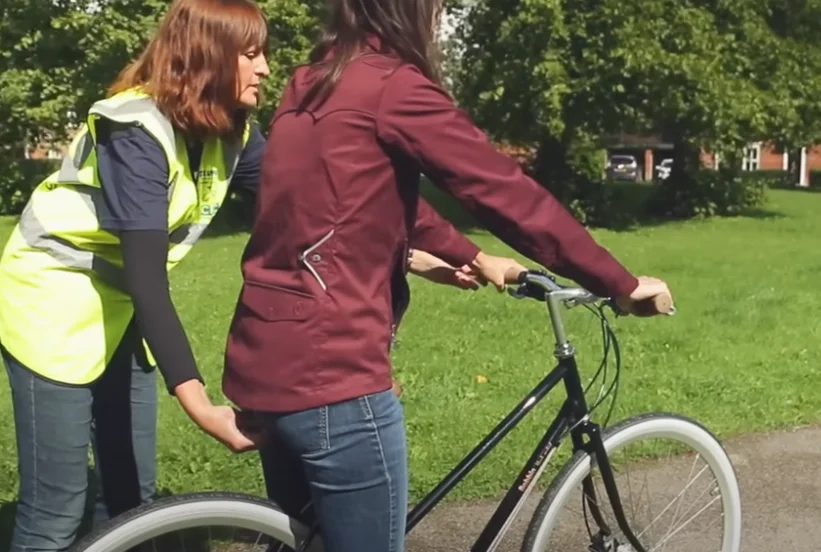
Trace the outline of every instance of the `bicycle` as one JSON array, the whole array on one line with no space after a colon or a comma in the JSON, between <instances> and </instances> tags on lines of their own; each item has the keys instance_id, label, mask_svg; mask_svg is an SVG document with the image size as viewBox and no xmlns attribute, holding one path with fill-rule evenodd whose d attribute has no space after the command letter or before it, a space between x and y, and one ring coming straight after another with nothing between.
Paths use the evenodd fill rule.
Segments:
<instances>
[{"instance_id":1,"label":"bicycle","mask_svg":"<svg viewBox=\"0 0 821 552\"><path fill-rule=\"evenodd\" d=\"M556 367L419 503L408 512L408 533L552 390L563 382L567 397L546 432L471 548L471 552L488 552L496 549L563 440L569 435L573 446L572 455L546 489L527 528L522 547L522 552L572 550L595 552L653 552L666 549L671 539L685 529L670 530L653 547L648 544L650 528L673 506L672 502L647 525L638 526L634 508L632 525L621 500L633 491L629 483L620 489L615 480L619 467L614 455L626 446L657 437L668 438L701 456L715 475L716 485L710 485L708 499L720 491L721 521L720 552L738 552L741 539L741 501L734 466L719 440L697 421L675 414L656 412L631 417L605 430L618 390L620 359L617 339L605 316L605 307L624 315L613 301L596 297L582 288L561 286L552 275L538 271L529 271L521 274L517 285L508 290L513 297L545 301L554 331ZM186 494L162 499L117 517L75 545L76 552L117 552L130 549L177 530L228 526L259 534L255 542L267 550L276 550L275 545L300 552L322 550L321 539L314 529L286 516L275 504L257 497L223 492ZM560 312L561 304L567 307L584 306L600 318L604 350L603 360L590 383L583 388L575 357L576 351L568 339ZM549 546L550 537L562 538L569 526L559 525L561 509L570 504L570 493L581 485L581 507L584 524L577 523L585 543L577 548L562 544ZM641 315L675 313L667 296L643 302ZM592 413L612 394L611 409L603 426L591 421ZM717 550L701 542L709 526L691 527L690 534L696 538L693 550ZM592 406L588 407L585 394L601 376L601 389ZM607 387L607 358L612 347L615 355L615 377ZM593 474L598 467L607 501L600 502ZM608 522L606 508L609 504L615 524ZM230 545L216 550L247 550ZM697 516L716 503L716 497ZM676 500L694 483L688 483ZM660 479L672 479L665 471ZM675 513L677 518L682 507L680 502ZM250 537L243 539L247 547Z\"/></svg>"}]
</instances>

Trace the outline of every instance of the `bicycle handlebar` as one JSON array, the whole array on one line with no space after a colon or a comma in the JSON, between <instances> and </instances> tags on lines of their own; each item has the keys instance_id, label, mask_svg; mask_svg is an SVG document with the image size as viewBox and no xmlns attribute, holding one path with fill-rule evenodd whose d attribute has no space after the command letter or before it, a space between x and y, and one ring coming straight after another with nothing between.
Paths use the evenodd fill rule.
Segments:
<instances>
[{"instance_id":1,"label":"bicycle handlebar","mask_svg":"<svg viewBox=\"0 0 821 552\"><path fill-rule=\"evenodd\" d=\"M528 270L519 274L515 279L518 288L509 290L510 295L517 299L532 298L541 301L547 301L549 297L559 301L564 301L568 307L589 303L604 301L618 314L627 314L616 303L612 298L601 298L580 287L567 287L559 284L554 277L542 271ZM656 296L633 303L630 314L638 316L650 316L662 314L671 315L675 313L670 294L661 294Z\"/></svg>"}]
</instances>

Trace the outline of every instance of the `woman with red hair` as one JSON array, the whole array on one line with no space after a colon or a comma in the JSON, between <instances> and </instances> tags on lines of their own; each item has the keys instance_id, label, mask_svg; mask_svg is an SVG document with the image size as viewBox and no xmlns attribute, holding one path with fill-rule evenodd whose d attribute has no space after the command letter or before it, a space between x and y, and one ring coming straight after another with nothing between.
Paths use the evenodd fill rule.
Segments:
<instances>
[{"instance_id":1,"label":"woman with red hair","mask_svg":"<svg viewBox=\"0 0 821 552\"><path fill-rule=\"evenodd\" d=\"M19 498L11 545L11 552L66 550L76 538L86 503L88 448L92 442L101 491L96 505L95 522L114 516L149 500L155 491L157 405L156 364L169 390L199 427L235 451L252 449L255 443L238 430L234 410L210 402L187 338L169 294L168 273L196 243L232 189L254 189L257 184L264 138L248 119L259 102L260 82L269 72L265 56L267 21L253 0L175 0L142 54L118 76L107 97L92 105L85 124L74 138L60 170L46 178L34 191L0 258L0 343L12 391L19 465Z\"/></svg>"}]
</instances>

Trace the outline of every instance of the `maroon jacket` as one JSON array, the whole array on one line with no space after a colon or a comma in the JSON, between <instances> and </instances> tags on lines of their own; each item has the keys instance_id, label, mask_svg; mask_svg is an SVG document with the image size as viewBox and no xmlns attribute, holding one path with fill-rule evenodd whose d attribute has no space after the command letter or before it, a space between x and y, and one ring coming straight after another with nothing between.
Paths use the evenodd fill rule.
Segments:
<instances>
[{"instance_id":1,"label":"maroon jacket","mask_svg":"<svg viewBox=\"0 0 821 552\"><path fill-rule=\"evenodd\" d=\"M407 301L404 268L409 235L415 246L459 264L471 260L476 252L421 204L425 220L415 223L420 172L426 173L436 185L454 195L482 224L520 253L603 296L629 294L638 283L543 187L524 175L516 161L498 152L488 139L439 87L435 86L415 68L374 50L348 65L329 100L314 113L296 113L296 108L307 89L306 68L298 69L285 91L271 126L264 156L256 223L243 258L244 282L227 343L224 393L240 407L268 411L291 411L314 407L392 388L389 352L392 328Z\"/></svg>"}]
</instances>

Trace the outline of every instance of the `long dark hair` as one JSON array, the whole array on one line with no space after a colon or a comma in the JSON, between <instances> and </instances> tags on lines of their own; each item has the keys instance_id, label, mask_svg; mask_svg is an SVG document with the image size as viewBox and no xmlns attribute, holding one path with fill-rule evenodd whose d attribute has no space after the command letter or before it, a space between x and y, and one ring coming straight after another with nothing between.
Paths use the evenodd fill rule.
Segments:
<instances>
[{"instance_id":1,"label":"long dark hair","mask_svg":"<svg viewBox=\"0 0 821 552\"><path fill-rule=\"evenodd\" d=\"M310 55L311 72L315 79L300 105L300 109L306 109L315 101L319 106L328 98L348 63L367 48L367 37L372 35L380 39L383 53L392 52L404 62L413 65L438 85L441 81L439 67L439 55L436 38L436 25L444 0L328 0L326 22L322 38Z\"/></svg>"}]
</instances>

